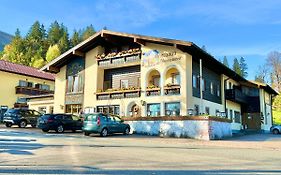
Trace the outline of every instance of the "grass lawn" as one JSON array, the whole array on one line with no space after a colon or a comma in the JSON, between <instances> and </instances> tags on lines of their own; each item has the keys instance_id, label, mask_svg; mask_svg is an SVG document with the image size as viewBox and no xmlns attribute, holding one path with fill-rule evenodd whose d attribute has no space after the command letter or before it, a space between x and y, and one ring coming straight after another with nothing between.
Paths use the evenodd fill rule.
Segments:
<instances>
[{"instance_id":1,"label":"grass lawn","mask_svg":"<svg viewBox=\"0 0 281 175\"><path fill-rule=\"evenodd\" d=\"M280 125L281 123L281 112L279 111L274 111L273 109L273 123L276 124Z\"/></svg>"}]
</instances>

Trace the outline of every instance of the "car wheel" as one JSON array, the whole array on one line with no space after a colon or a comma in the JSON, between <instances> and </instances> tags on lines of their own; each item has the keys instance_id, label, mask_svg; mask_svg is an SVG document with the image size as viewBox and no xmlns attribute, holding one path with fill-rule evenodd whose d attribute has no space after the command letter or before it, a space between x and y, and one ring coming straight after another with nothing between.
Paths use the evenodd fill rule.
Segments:
<instances>
[{"instance_id":1,"label":"car wheel","mask_svg":"<svg viewBox=\"0 0 281 175\"><path fill-rule=\"evenodd\" d=\"M273 134L279 134L279 131L276 129L274 129L273 132Z\"/></svg>"},{"instance_id":2,"label":"car wheel","mask_svg":"<svg viewBox=\"0 0 281 175\"><path fill-rule=\"evenodd\" d=\"M130 129L127 127L124 132L123 134L125 135L129 135L130 133Z\"/></svg>"},{"instance_id":3,"label":"car wheel","mask_svg":"<svg viewBox=\"0 0 281 175\"><path fill-rule=\"evenodd\" d=\"M6 128L7 127L11 127L13 125L10 123L5 123Z\"/></svg>"},{"instance_id":4,"label":"car wheel","mask_svg":"<svg viewBox=\"0 0 281 175\"><path fill-rule=\"evenodd\" d=\"M48 132L50 130L48 129L42 129L43 132Z\"/></svg>"},{"instance_id":5,"label":"car wheel","mask_svg":"<svg viewBox=\"0 0 281 175\"><path fill-rule=\"evenodd\" d=\"M28 123L24 120L22 120L21 122L20 120L19 127L21 128L25 128L27 124Z\"/></svg>"},{"instance_id":6,"label":"car wheel","mask_svg":"<svg viewBox=\"0 0 281 175\"><path fill-rule=\"evenodd\" d=\"M63 125L59 125L56 130L56 132L61 133L65 132L64 131Z\"/></svg>"},{"instance_id":7,"label":"car wheel","mask_svg":"<svg viewBox=\"0 0 281 175\"><path fill-rule=\"evenodd\" d=\"M85 136L89 136L91 134L87 132L84 132L84 133Z\"/></svg>"},{"instance_id":8,"label":"car wheel","mask_svg":"<svg viewBox=\"0 0 281 175\"><path fill-rule=\"evenodd\" d=\"M105 128L103 128L100 134L100 136L105 137L108 135L108 130Z\"/></svg>"}]
</instances>

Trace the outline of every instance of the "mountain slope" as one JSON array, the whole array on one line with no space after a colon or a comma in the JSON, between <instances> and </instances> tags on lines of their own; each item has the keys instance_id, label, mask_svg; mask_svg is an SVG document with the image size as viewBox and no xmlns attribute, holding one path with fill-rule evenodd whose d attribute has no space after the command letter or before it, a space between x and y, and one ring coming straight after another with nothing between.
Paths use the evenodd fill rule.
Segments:
<instances>
[{"instance_id":1,"label":"mountain slope","mask_svg":"<svg viewBox=\"0 0 281 175\"><path fill-rule=\"evenodd\" d=\"M5 45L11 42L13 36L9 34L5 33L1 31L0 32L0 51L2 51Z\"/></svg>"}]
</instances>

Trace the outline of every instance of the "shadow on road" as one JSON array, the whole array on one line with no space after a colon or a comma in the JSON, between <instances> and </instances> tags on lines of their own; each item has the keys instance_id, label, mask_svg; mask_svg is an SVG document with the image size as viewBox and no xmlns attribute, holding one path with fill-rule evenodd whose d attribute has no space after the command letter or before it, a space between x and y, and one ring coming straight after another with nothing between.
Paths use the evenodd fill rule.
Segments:
<instances>
[{"instance_id":1,"label":"shadow on road","mask_svg":"<svg viewBox=\"0 0 281 175\"><path fill-rule=\"evenodd\" d=\"M200 174L209 175L226 174L231 175L252 174L280 174L281 170L105 170L99 169L95 167L84 166L73 168L61 168L57 167L54 169L51 167L43 169L44 168L36 168L32 169L28 168L18 168L16 169L8 167L1 167L0 165L0 173L11 174L95 174L116 175L124 175L131 174L144 175L151 174L160 175L165 174L182 175L191 174L196 175Z\"/></svg>"}]
</instances>

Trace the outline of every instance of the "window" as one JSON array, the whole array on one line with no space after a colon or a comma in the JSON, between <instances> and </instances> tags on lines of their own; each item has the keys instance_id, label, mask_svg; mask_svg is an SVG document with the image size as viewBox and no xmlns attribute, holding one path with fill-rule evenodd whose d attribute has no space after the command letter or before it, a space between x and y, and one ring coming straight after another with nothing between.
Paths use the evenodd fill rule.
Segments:
<instances>
[{"instance_id":1,"label":"window","mask_svg":"<svg viewBox=\"0 0 281 175\"><path fill-rule=\"evenodd\" d=\"M225 116L227 119L228 117L228 109L226 107Z\"/></svg>"},{"instance_id":2,"label":"window","mask_svg":"<svg viewBox=\"0 0 281 175\"><path fill-rule=\"evenodd\" d=\"M233 110L230 109L229 111L229 115L231 122L233 119Z\"/></svg>"},{"instance_id":3,"label":"window","mask_svg":"<svg viewBox=\"0 0 281 175\"><path fill-rule=\"evenodd\" d=\"M27 87L27 82L22 80L19 81L19 86L22 87Z\"/></svg>"},{"instance_id":4,"label":"window","mask_svg":"<svg viewBox=\"0 0 281 175\"><path fill-rule=\"evenodd\" d=\"M173 102L169 103L165 103L165 115L168 116L179 116L180 114L180 107L181 109L180 105L180 102Z\"/></svg>"},{"instance_id":5,"label":"window","mask_svg":"<svg viewBox=\"0 0 281 175\"><path fill-rule=\"evenodd\" d=\"M229 84L228 89L232 89L232 83L230 81Z\"/></svg>"},{"instance_id":6,"label":"window","mask_svg":"<svg viewBox=\"0 0 281 175\"><path fill-rule=\"evenodd\" d=\"M210 114L210 110L209 107L205 107L205 114L209 114L208 115Z\"/></svg>"},{"instance_id":7,"label":"window","mask_svg":"<svg viewBox=\"0 0 281 175\"><path fill-rule=\"evenodd\" d=\"M160 85L160 76L158 75L152 77L153 81L152 79L153 82L153 85L157 87L161 86Z\"/></svg>"},{"instance_id":8,"label":"window","mask_svg":"<svg viewBox=\"0 0 281 175\"><path fill-rule=\"evenodd\" d=\"M213 94L214 94L214 91L213 82L210 82L210 93Z\"/></svg>"},{"instance_id":9,"label":"window","mask_svg":"<svg viewBox=\"0 0 281 175\"><path fill-rule=\"evenodd\" d=\"M31 82L27 82L27 87L33 87L33 83Z\"/></svg>"},{"instance_id":10,"label":"window","mask_svg":"<svg viewBox=\"0 0 281 175\"><path fill-rule=\"evenodd\" d=\"M80 113L82 109L82 105L80 104L77 104L73 105L66 105L66 108L65 113L76 114L80 114Z\"/></svg>"},{"instance_id":11,"label":"window","mask_svg":"<svg viewBox=\"0 0 281 175\"><path fill-rule=\"evenodd\" d=\"M194 115L199 115L199 105L194 105Z\"/></svg>"},{"instance_id":12,"label":"window","mask_svg":"<svg viewBox=\"0 0 281 175\"><path fill-rule=\"evenodd\" d=\"M50 90L50 86L48 85L43 85L42 84L41 89L46 90Z\"/></svg>"},{"instance_id":13,"label":"window","mask_svg":"<svg viewBox=\"0 0 281 175\"><path fill-rule=\"evenodd\" d=\"M40 113L46 114L47 112L45 105L44 107L39 107L38 110Z\"/></svg>"},{"instance_id":14,"label":"window","mask_svg":"<svg viewBox=\"0 0 281 175\"><path fill-rule=\"evenodd\" d=\"M241 122L240 117L240 112L236 111L234 111L234 122L236 123L240 123Z\"/></svg>"},{"instance_id":15,"label":"window","mask_svg":"<svg viewBox=\"0 0 281 175\"><path fill-rule=\"evenodd\" d=\"M202 79L202 91L205 91L206 89L206 84L205 79Z\"/></svg>"},{"instance_id":16,"label":"window","mask_svg":"<svg viewBox=\"0 0 281 175\"><path fill-rule=\"evenodd\" d=\"M120 80L120 87L123 88L128 88L129 87L129 83L128 80Z\"/></svg>"},{"instance_id":17,"label":"window","mask_svg":"<svg viewBox=\"0 0 281 175\"><path fill-rule=\"evenodd\" d=\"M171 76L172 80L172 84L179 85L180 85L180 74L178 73L173 73Z\"/></svg>"},{"instance_id":18,"label":"window","mask_svg":"<svg viewBox=\"0 0 281 175\"><path fill-rule=\"evenodd\" d=\"M147 115L150 116L155 117L156 116L160 116L160 103L157 103L153 104L147 104Z\"/></svg>"},{"instance_id":19,"label":"window","mask_svg":"<svg viewBox=\"0 0 281 175\"><path fill-rule=\"evenodd\" d=\"M67 92L72 93L83 92L84 82L82 74L77 74L79 75L69 76L68 77L68 85Z\"/></svg>"},{"instance_id":20,"label":"window","mask_svg":"<svg viewBox=\"0 0 281 175\"><path fill-rule=\"evenodd\" d=\"M108 113L116 115L119 115L120 113L120 109L119 105L112 105L108 106L97 106L97 112L99 113L103 113L107 114Z\"/></svg>"},{"instance_id":21,"label":"window","mask_svg":"<svg viewBox=\"0 0 281 175\"><path fill-rule=\"evenodd\" d=\"M217 96L220 97L220 85L217 85Z\"/></svg>"},{"instance_id":22,"label":"window","mask_svg":"<svg viewBox=\"0 0 281 175\"><path fill-rule=\"evenodd\" d=\"M219 117L221 116L220 112L217 108L216 111L215 115Z\"/></svg>"},{"instance_id":23,"label":"window","mask_svg":"<svg viewBox=\"0 0 281 175\"><path fill-rule=\"evenodd\" d=\"M196 75L193 75L192 80L193 84L192 82L193 86L193 88L198 88L198 82L197 81L198 79Z\"/></svg>"}]
</instances>

